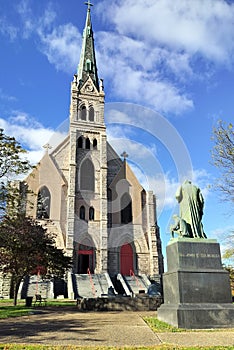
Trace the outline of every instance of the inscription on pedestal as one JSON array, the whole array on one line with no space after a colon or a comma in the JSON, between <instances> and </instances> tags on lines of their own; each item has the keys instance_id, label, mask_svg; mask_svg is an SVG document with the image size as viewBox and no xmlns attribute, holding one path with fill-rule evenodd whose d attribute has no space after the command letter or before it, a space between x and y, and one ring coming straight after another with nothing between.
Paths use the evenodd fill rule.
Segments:
<instances>
[{"instance_id":1,"label":"inscription on pedestal","mask_svg":"<svg viewBox=\"0 0 234 350\"><path fill-rule=\"evenodd\" d=\"M222 269L222 265L220 251L220 247L216 240L202 239L193 239L179 238L171 240L167 247L167 254L168 272L173 271L179 269Z\"/></svg>"},{"instance_id":2,"label":"inscription on pedestal","mask_svg":"<svg viewBox=\"0 0 234 350\"><path fill-rule=\"evenodd\" d=\"M231 302L231 293L228 273L222 268L219 244L213 240L203 240L178 238L171 240L167 247L167 255L168 271L163 275L164 303L158 310L158 318L175 326L182 328L206 328L229 327L234 326L233 322L234 318L234 308Z\"/></svg>"}]
</instances>

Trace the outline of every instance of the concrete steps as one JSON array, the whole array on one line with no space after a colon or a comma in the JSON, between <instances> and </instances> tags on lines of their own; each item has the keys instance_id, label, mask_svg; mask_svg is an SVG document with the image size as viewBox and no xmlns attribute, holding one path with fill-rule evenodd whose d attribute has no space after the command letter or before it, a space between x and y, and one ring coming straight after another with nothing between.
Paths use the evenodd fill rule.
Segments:
<instances>
[{"instance_id":1,"label":"concrete steps","mask_svg":"<svg viewBox=\"0 0 234 350\"><path fill-rule=\"evenodd\" d=\"M127 285L133 296L140 294L147 294L148 287L149 287L151 283L147 277L146 275L135 275L131 276L123 276L124 279Z\"/></svg>"},{"instance_id":2,"label":"concrete steps","mask_svg":"<svg viewBox=\"0 0 234 350\"><path fill-rule=\"evenodd\" d=\"M44 298L52 298L54 297L53 290L53 282L50 280L44 280L39 277L41 276L34 275L32 276L27 276L22 283L20 289L21 299L25 299L27 297L33 297L36 295L34 294L39 294Z\"/></svg>"},{"instance_id":3,"label":"concrete steps","mask_svg":"<svg viewBox=\"0 0 234 350\"><path fill-rule=\"evenodd\" d=\"M112 287L114 291L114 288L114 287L112 283L108 274L106 273L102 273L104 274L91 274L93 275L85 274L74 274L72 278L73 278L73 287L75 298L79 297L84 298L95 298L100 297L104 295L108 295L108 291L109 287ZM116 294L117 294L116 290L115 293Z\"/></svg>"}]
</instances>

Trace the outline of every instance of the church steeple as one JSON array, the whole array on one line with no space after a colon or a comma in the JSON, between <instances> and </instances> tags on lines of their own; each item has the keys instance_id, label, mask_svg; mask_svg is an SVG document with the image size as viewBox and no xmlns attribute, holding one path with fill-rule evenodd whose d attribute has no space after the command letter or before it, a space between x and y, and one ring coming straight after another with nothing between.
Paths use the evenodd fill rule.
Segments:
<instances>
[{"instance_id":1,"label":"church steeple","mask_svg":"<svg viewBox=\"0 0 234 350\"><path fill-rule=\"evenodd\" d=\"M92 5L89 0L84 4L88 4L87 13L85 27L83 33L83 38L82 47L78 69L77 76L78 74L77 81L79 85L79 88L81 88L88 78L90 76L98 91L99 91L99 84L97 70L96 60L95 55L94 40L92 28L90 9Z\"/></svg>"}]
</instances>

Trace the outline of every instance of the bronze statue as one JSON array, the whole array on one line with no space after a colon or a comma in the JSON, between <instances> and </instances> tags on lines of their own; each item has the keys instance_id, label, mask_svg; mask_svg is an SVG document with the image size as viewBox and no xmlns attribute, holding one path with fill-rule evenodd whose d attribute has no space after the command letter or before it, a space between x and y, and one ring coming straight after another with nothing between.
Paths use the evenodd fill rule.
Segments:
<instances>
[{"instance_id":1,"label":"bronze statue","mask_svg":"<svg viewBox=\"0 0 234 350\"><path fill-rule=\"evenodd\" d=\"M174 233L176 233L181 237L190 237L190 233L189 232L187 223L181 218L177 215L173 215L174 223L174 224L170 226L170 230L172 238L174 238Z\"/></svg>"}]
</instances>

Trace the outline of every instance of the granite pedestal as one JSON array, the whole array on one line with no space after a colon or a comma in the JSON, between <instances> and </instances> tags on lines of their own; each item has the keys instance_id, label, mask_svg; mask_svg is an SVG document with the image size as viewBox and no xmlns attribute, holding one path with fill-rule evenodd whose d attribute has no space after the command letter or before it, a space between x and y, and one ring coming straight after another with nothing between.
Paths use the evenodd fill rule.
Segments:
<instances>
[{"instance_id":1,"label":"granite pedestal","mask_svg":"<svg viewBox=\"0 0 234 350\"><path fill-rule=\"evenodd\" d=\"M234 327L234 307L232 303L229 275L222 267L220 252L220 247L216 240L206 239L178 238L171 239L166 249L167 253L167 261L168 271L163 276L164 303L158 310L158 318L174 326L181 328L195 329L227 327Z\"/></svg>"}]
</instances>

